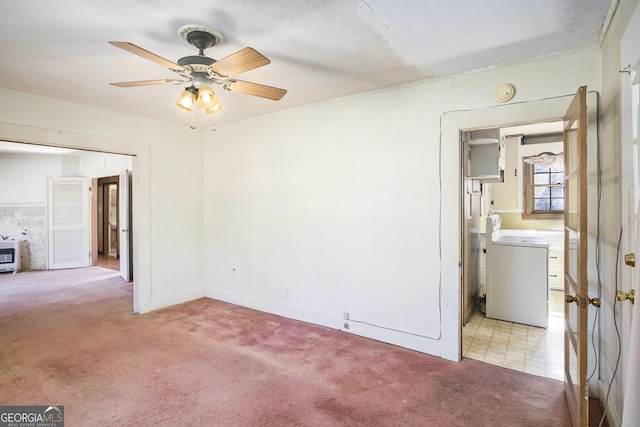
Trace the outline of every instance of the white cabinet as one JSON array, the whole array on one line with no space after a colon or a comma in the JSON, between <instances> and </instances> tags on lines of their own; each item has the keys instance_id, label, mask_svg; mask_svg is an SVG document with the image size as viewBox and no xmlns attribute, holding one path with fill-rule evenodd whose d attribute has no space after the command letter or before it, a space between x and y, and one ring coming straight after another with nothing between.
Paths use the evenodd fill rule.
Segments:
<instances>
[{"instance_id":1,"label":"white cabinet","mask_svg":"<svg viewBox=\"0 0 640 427\"><path fill-rule=\"evenodd\" d=\"M477 139L468 141L468 155L467 176L485 182L504 182L504 148L500 143L498 139Z\"/></svg>"},{"instance_id":2,"label":"white cabinet","mask_svg":"<svg viewBox=\"0 0 640 427\"><path fill-rule=\"evenodd\" d=\"M560 231L540 231L536 234L547 238L550 244L549 255L549 289L560 290L564 289L564 233Z\"/></svg>"}]
</instances>

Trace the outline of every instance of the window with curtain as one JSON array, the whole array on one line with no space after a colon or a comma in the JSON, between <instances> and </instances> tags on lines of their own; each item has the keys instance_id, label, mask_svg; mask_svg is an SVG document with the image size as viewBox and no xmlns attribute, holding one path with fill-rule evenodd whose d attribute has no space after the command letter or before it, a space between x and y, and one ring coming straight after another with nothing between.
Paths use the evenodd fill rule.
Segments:
<instances>
[{"instance_id":1,"label":"window with curtain","mask_svg":"<svg viewBox=\"0 0 640 427\"><path fill-rule=\"evenodd\" d=\"M523 219L562 219L564 211L564 165L563 154L545 153L540 154L523 159L523 172L524 202Z\"/></svg>"}]
</instances>

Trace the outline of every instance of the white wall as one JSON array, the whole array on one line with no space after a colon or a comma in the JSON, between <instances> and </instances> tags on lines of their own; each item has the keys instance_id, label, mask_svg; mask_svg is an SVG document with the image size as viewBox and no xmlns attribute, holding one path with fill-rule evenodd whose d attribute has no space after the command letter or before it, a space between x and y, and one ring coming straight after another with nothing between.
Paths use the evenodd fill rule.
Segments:
<instances>
[{"instance_id":1,"label":"white wall","mask_svg":"<svg viewBox=\"0 0 640 427\"><path fill-rule=\"evenodd\" d=\"M480 109L499 105L492 96L494 86L508 81L516 87L515 103L574 94L580 85L588 85L591 90L599 90L599 52L593 51L488 72L427 81L343 99L218 128L217 132L205 136L205 255L207 294L216 298L336 328L344 328L343 312L350 313L349 331L455 360L459 358L460 261L459 224L459 148L457 141L443 140L441 145L441 116L450 111ZM503 125L515 123L509 112L496 112L493 118ZM438 162L442 161L442 182Z\"/></svg>"},{"instance_id":2,"label":"white wall","mask_svg":"<svg viewBox=\"0 0 640 427\"><path fill-rule=\"evenodd\" d=\"M107 153L92 152L84 154L78 158L80 175L95 178L119 175L119 173L125 170L132 171L133 167L133 157Z\"/></svg>"},{"instance_id":3,"label":"white wall","mask_svg":"<svg viewBox=\"0 0 640 427\"><path fill-rule=\"evenodd\" d=\"M14 206L25 204L37 204L45 207L47 197L47 176L62 176L62 156L56 155L47 155L7 153L0 153L0 183L3 183L0 195L0 204Z\"/></svg>"},{"instance_id":4,"label":"white wall","mask_svg":"<svg viewBox=\"0 0 640 427\"><path fill-rule=\"evenodd\" d=\"M134 155L133 195L134 307L142 312L204 296L203 255L203 202L202 135L186 127L48 99L0 88L0 139L18 142L27 142L130 155Z\"/></svg>"},{"instance_id":5,"label":"white wall","mask_svg":"<svg viewBox=\"0 0 640 427\"><path fill-rule=\"evenodd\" d=\"M63 156L57 155L47 155L8 153L0 153L0 183L4 183L0 192L0 238L20 241L20 269L45 269L47 252L46 223L47 178L51 176L59 176L63 175L64 165Z\"/></svg>"}]
</instances>

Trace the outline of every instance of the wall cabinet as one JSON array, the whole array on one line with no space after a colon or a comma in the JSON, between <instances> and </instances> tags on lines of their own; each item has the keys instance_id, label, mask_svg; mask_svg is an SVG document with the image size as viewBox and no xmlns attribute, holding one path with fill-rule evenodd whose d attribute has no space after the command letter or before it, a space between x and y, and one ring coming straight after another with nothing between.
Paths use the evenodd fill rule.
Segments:
<instances>
[{"instance_id":1,"label":"wall cabinet","mask_svg":"<svg viewBox=\"0 0 640 427\"><path fill-rule=\"evenodd\" d=\"M477 139L468 141L468 155L469 163L467 168L469 177L485 182L504 182L504 146L500 144L499 139Z\"/></svg>"}]
</instances>

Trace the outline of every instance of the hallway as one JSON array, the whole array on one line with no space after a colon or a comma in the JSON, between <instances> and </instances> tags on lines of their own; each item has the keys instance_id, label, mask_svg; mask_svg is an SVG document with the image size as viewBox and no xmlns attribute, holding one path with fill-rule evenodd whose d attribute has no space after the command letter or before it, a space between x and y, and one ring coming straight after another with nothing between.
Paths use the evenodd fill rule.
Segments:
<instances>
[{"instance_id":1,"label":"hallway","mask_svg":"<svg viewBox=\"0 0 640 427\"><path fill-rule=\"evenodd\" d=\"M106 255L98 254L98 261L97 265L100 267L120 271L120 261L119 257L110 255Z\"/></svg>"}]
</instances>

